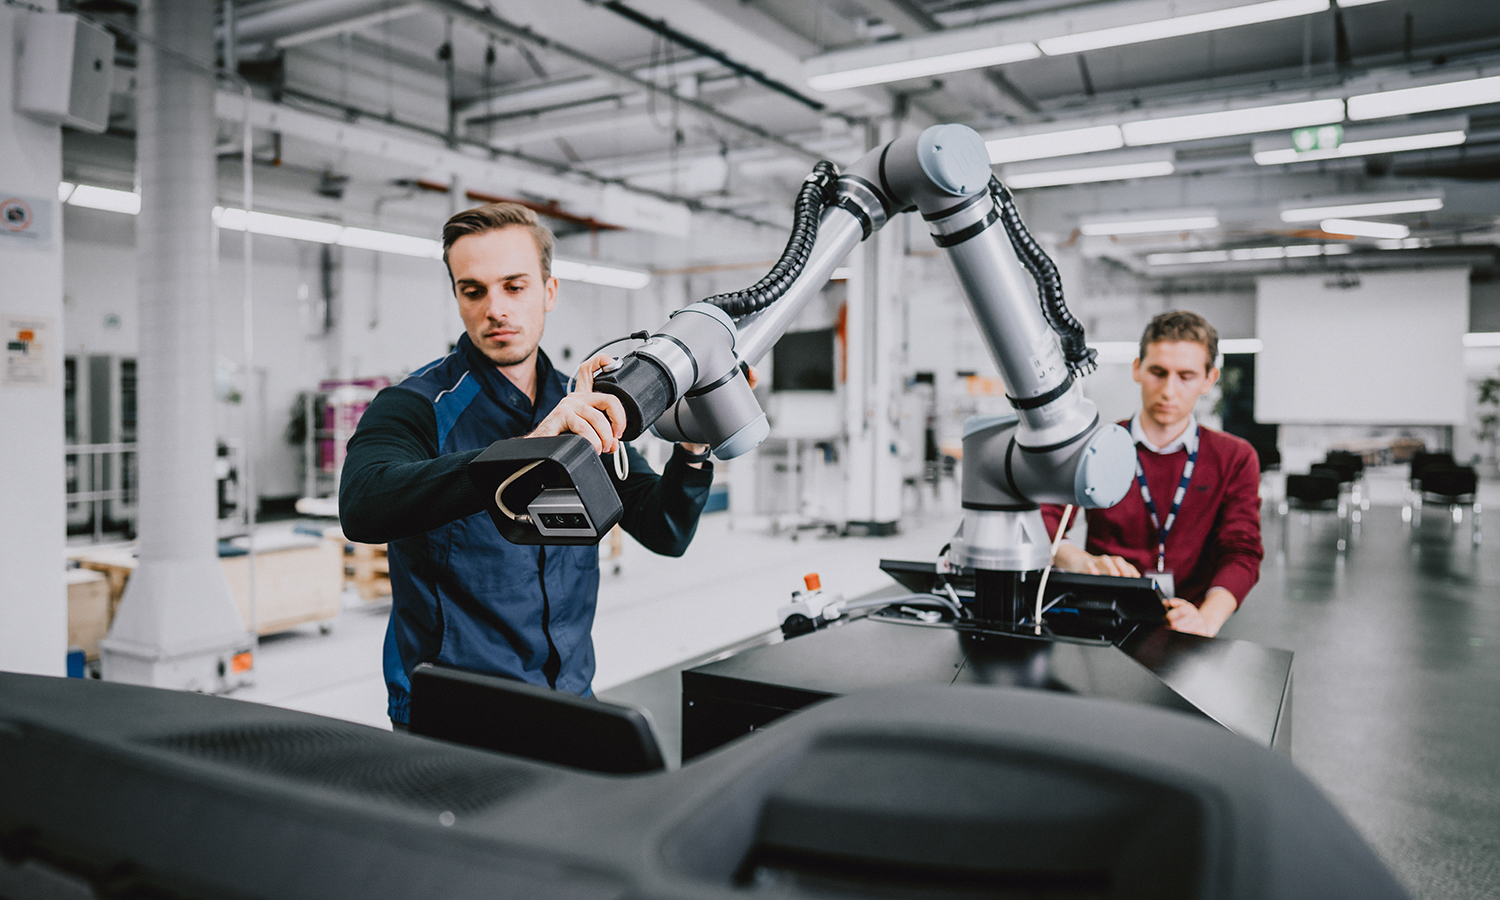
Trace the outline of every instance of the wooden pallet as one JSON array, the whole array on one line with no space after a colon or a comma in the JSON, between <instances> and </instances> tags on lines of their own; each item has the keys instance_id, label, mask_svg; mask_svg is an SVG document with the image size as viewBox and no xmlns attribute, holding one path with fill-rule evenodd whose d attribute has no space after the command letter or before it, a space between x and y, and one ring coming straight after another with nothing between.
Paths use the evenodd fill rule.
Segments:
<instances>
[{"instance_id":1,"label":"wooden pallet","mask_svg":"<svg viewBox=\"0 0 1500 900\"><path fill-rule=\"evenodd\" d=\"M383 544L367 544L346 542L345 567L346 580L354 585L361 598L367 601L390 596L391 592L387 546Z\"/></svg>"}]
</instances>

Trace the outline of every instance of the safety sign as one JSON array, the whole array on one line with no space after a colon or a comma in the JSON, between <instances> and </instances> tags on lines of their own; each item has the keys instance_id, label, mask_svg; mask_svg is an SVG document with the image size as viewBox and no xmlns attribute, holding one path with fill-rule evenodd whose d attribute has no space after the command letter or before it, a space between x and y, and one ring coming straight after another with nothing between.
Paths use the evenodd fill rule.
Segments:
<instances>
[{"instance_id":1,"label":"safety sign","mask_svg":"<svg viewBox=\"0 0 1500 900\"><path fill-rule=\"evenodd\" d=\"M23 245L38 249L44 248L50 245L53 203L45 198L9 193L0 188L0 247L18 249Z\"/></svg>"},{"instance_id":2,"label":"safety sign","mask_svg":"<svg viewBox=\"0 0 1500 900\"><path fill-rule=\"evenodd\" d=\"M0 384L8 387L47 386L51 379L54 347L52 319L45 317L4 316L0 338L4 343L3 365L0 365Z\"/></svg>"}]
</instances>

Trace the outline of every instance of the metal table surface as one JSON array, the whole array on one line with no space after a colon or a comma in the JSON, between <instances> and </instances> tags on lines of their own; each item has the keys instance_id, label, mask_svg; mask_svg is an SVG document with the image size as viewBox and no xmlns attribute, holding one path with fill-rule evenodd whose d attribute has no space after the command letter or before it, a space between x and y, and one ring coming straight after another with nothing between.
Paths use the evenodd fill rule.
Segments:
<instances>
[{"instance_id":1,"label":"metal table surface","mask_svg":"<svg viewBox=\"0 0 1500 900\"><path fill-rule=\"evenodd\" d=\"M875 687L917 683L989 685L1052 690L1165 708L1208 718L1257 743L1290 752L1292 653L1248 642L1204 638L1170 631L1163 626L1140 627L1119 643L1036 637L865 617L782 642L756 648L682 671L682 747L685 760L818 700Z\"/></svg>"}]
</instances>

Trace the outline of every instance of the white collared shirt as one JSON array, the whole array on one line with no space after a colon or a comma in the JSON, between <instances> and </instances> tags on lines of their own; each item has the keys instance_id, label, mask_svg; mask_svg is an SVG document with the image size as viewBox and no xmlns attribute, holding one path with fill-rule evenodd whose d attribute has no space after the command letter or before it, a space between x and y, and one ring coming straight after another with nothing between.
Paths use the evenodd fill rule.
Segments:
<instances>
[{"instance_id":1,"label":"white collared shirt","mask_svg":"<svg viewBox=\"0 0 1500 900\"><path fill-rule=\"evenodd\" d=\"M1140 424L1140 414L1136 413L1130 420L1130 433L1133 441L1158 455L1169 455L1185 448L1190 455L1196 451L1199 443L1199 431L1195 415L1191 414L1185 429L1177 438L1164 447L1157 447L1146 436Z\"/></svg>"}]
</instances>

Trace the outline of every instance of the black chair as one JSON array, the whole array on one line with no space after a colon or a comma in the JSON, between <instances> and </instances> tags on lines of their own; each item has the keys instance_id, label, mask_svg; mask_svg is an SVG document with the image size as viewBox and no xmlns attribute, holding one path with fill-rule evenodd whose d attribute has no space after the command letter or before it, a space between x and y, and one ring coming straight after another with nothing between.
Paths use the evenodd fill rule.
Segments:
<instances>
[{"instance_id":1,"label":"black chair","mask_svg":"<svg viewBox=\"0 0 1500 900\"><path fill-rule=\"evenodd\" d=\"M1435 461L1422 466L1420 481L1416 482L1413 523L1420 528L1424 506L1434 504L1447 507L1454 527L1461 524L1463 507L1471 507L1471 543L1476 549L1482 541L1482 506L1478 498L1478 475L1473 467Z\"/></svg>"},{"instance_id":2,"label":"black chair","mask_svg":"<svg viewBox=\"0 0 1500 900\"><path fill-rule=\"evenodd\" d=\"M1331 511L1337 514L1339 521L1339 533L1337 548L1341 553L1347 549L1350 528L1349 523L1348 508L1344 501L1343 485L1340 470L1316 464L1308 474L1289 474L1286 478L1285 495L1278 508L1281 525L1281 550L1283 554L1287 552L1289 531L1289 512L1295 509L1302 512L1304 521L1310 521L1310 513L1316 511Z\"/></svg>"},{"instance_id":3,"label":"black chair","mask_svg":"<svg viewBox=\"0 0 1500 900\"><path fill-rule=\"evenodd\" d=\"M1436 466L1452 466L1456 464L1452 454L1448 452L1430 452L1420 451L1414 454L1410 462L1409 478L1402 509L1402 519L1406 524L1420 519L1420 499L1422 476L1427 469Z\"/></svg>"},{"instance_id":4,"label":"black chair","mask_svg":"<svg viewBox=\"0 0 1500 900\"><path fill-rule=\"evenodd\" d=\"M412 673L409 729L410 733L583 770L612 774L632 774L659 771L666 768L657 738L646 714L634 708L581 697L499 677L422 664Z\"/></svg>"},{"instance_id":5,"label":"black chair","mask_svg":"<svg viewBox=\"0 0 1500 900\"><path fill-rule=\"evenodd\" d=\"M1332 469L1338 472L1341 483L1347 486L1350 492L1351 514L1352 521L1357 524L1361 518L1362 512L1368 509L1369 503L1364 481L1365 463L1363 456L1354 452L1342 450L1331 450L1325 455L1325 459L1316 465Z\"/></svg>"}]
</instances>

